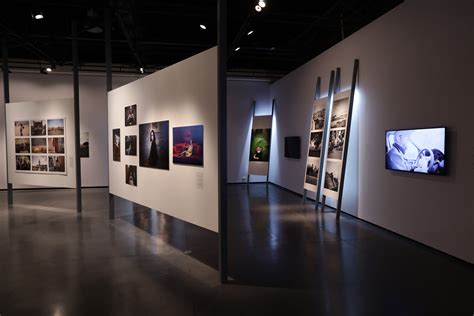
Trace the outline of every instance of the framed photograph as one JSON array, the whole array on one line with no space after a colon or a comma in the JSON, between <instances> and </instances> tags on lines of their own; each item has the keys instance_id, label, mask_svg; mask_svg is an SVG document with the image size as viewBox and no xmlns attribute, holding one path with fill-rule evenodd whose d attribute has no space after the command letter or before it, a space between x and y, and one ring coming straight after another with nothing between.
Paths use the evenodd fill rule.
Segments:
<instances>
[{"instance_id":1,"label":"framed photograph","mask_svg":"<svg viewBox=\"0 0 474 316\"><path fill-rule=\"evenodd\" d=\"M137 125L137 108L136 104L133 105L125 107L125 126L132 126Z\"/></svg>"},{"instance_id":2,"label":"framed photograph","mask_svg":"<svg viewBox=\"0 0 474 316\"><path fill-rule=\"evenodd\" d=\"M32 138L31 141L32 153L35 154L46 154L47 152L47 139L45 138Z\"/></svg>"},{"instance_id":3,"label":"framed photograph","mask_svg":"<svg viewBox=\"0 0 474 316\"><path fill-rule=\"evenodd\" d=\"M324 102L316 102L314 106L313 116L312 119L311 126L311 130L322 130L324 127L325 117L326 109L325 111L325 106L326 106Z\"/></svg>"},{"instance_id":4,"label":"framed photograph","mask_svg":"<svg viewBox=\"0 0 474 316\"><path fill-rule=\"evenodd\" d=\"M162 121L160 122L156 122L139 125L139 165L143 167L169 170L169 121Z\"/></svg>"},{"instance_id":5,"label":"framed photograph","mask_svg":"<svg viewBox=\"0 0 474 316\"><path fill-rule=\"evenodd\" d=\"M126 165L125 168L125 183L132 186L137 186L137 166L131 165Z\"/></svg>"},{"instance_id":6,"label":"framed photograph","mask_svg":"<svg viewBox=\"0 0 474 316\"><path fill-rule=\"evenodd\" d=\"M196 126L191 126L179 127L173 128L173 163L180 164L185 164L201 166L203 165L203 155L204 151L203 142L203 125L198 125Z\"/></svg>"},{"instance_id":7,"label":"framed photograph","mask_svg":"<svg viewBox=\"0 0 474 316\"><path fill-rule=\"evenodd\" d=\"M15 141L15 153L28 153L28 155L31 151L30 150L30 138L16 138Z\"/></svg>"},{"instance_id":8,"label":"framed photograph","mask_svg":"<svg viewBox=\"0 0 474 316\"><path fill-rule=\"evenodd\" d=\"M310 136L309 151L309 156L312 157L316 157L320 158L321 157L322 143L323 132L311 132Z\"/></svg>"},{"instance_id":9,"label":"framed photograph","mask_svg":"<svg viewBox=\"0 0 474 316\"><path fill-rule=\"evenodd\" d=\"M330 128L345 128L347 124L348 112L349 102L349 98L342 98L344 99L336 100L334 101L333 106L331 117L331 121Z\"/></svg>"},{"instance_id":10,"label":"framed photograph","mask_svg":"<svg viewBox=\"0 0 474 316\"><path fill-rule=\"evenodd\" d=\"M328 160L326 164L326 172L325 177L324 188L338 193L339 189L340 179L342 166L342 162Z\"/></svg>"},{"instance_id":11,"label":"framed photograph","mask_svg":"<svg viewBox=\"0 0 474 316\"><path fill-rule=\"evenodd\" d=\"M64 137L52 137L48 138L48 153L51 154L64 154L65 152L64 141Z\"/></svg>"},{"instance_id":12,"label":"framed photograph","mask_svg":"<svg viewBox=\"0 0 474 316\"><path fill-rule=\"evenodd\" d=\"M346 133L345 129L340 129L338 130L331 130L330 133L328 147L328 158L338 159L342 159L345 141L345 133Z\"/></svg>"},{"instance_id":13,"label":"framed photograph","mask_svg":"<svg viewBox=\"0 0 474 316\"><path fill-rule=\"evenodd\" d=\"M117 161L120 162L121 145L120 136L120 129L113 129L112 137L113 151L113 161Z\"/></svg>"},{"instance_id":14,"label":"framed photograph","mask_svg":"<svg viewBox=\"0 0 474 316\"><path fill-rule=\"evenodd\" d=\"M250 154L249 161L259 161L268 162L270 157L271 129L252 129L251 140Z\"/></svg>"},{"instance_id":15,"label":"framed photograph","mask_svg":"<svg viewBox=\"0 0 474 316\"><path fill-rule=\"evenodd\" d=\"M31 156L29 155L17 155L16 158L16 170L19 171L31 171Z\"/></svg>"},{"instance_id":16,"label":"framed photograph","mask_svg":"<svg viewBox=\"0 0 474 316\"><path fill-rule=\"evenodd\" d=\"M138 155L137 154L137 136L135 135L128 135L130 136L125 136L125 155L134 156Z\"/></svg>"},{"instance_id":17,"label":"framed photograph","mask_svg":"<svg viewBox=\"0 0 474 316\"><path fill-rule=\"evenodd\" d=\"M320 159L318 158L309 157L307 161L306 173L305 180L306 183L317 186L317 184L319 173L320 163Z\"/></svg>"},{"instance_id":18,"label":"framed photograph","mask_svg":"<svg viewBox=\"0 0 474 316\"><path fill-rule=\"evenodd\" d=\"M49 119L47 120L48 128L48 135L51 136L64 136L64 119Z\"/></svg>"},{"instance_id":19,"label":"framed photograph","mask_svg":"<svg viewBox=\"0 0 474 316\"><path fill-rule=\"evenodd\" d=\"M49 172L58 173L64 173L65 171L65 156L59 155L51 155L49 156L48 157L48 168Z\"/></svg>"},{"instance_id":20,"label":"framed photograph","mask_svg":"<svg viewBox=\"0 0 474 316\"><path fill-rule=\"evenodd\" d=\"M23 121L15 121L15 136L20 137L26 136L30 136L30 122L27 120Z\"/></svg>"},{"instance_id":21,"label":"framed photograph","mask_svg":"<svg viewBox=\"0 0 474 316\"><path fill-rule=\"evenodd\" d=\"M46 136L46 120L31 120L30 123L31 132L31 136Z\"/></svg>"},{"instance_id":22,"label":"framed photograph","mask_svg":"<svg viewBox=\"0 0 474 316\"><path fill-rule=\"evenodd\" d=\"M81 132L80 135L80 157L83 158L89 158L89 132Z\"/></svg>"},{"instance_id":23,"label":"framed photograph","mask_svg":"<svg viewBox=\"0 0 474 316\"><path fill-rule=\"evenodd\" d=\"M33 155L32 158L32 164L31 162L32 171L37 172L47 172L48 170L48 156L44 155Z\"/></svg>"}]
</instances>

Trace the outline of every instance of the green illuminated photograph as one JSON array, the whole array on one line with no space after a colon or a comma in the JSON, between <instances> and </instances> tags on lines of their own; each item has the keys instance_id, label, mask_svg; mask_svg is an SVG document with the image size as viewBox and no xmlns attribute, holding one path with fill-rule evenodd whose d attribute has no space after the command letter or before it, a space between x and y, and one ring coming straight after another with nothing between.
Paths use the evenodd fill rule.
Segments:
<instances>
[{"instance_id":1,"label":"green illuminated photograph","mask_svg":"<svg viewBox=\"0 0 474 316\"><path fill-rule=\"evenodd\" d=\"M269 161L270 151L271 133L271 129L253 129L251 138L250 157L250 161L262 161L267 162Z\"/></svg>"}]
</instances>

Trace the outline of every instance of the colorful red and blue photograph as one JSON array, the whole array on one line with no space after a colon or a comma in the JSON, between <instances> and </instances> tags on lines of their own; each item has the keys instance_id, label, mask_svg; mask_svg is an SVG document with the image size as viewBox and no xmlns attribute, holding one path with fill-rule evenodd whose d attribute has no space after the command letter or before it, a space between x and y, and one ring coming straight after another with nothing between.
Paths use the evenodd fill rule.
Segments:
<instances>
[{"instance_id":1,"label":"colorful red and blue photograph","mask_svg":"<svg viewBox=\"0 0 474 316\"><path fill-rule=\"evenodd\" d=\"M203 125L197 125L195 126L191 126L179 127L173 128L173 163L178 164L187 164L199 166L203 166L203 154L204 150L203 145Z\"/></svg>"}]
</instances>

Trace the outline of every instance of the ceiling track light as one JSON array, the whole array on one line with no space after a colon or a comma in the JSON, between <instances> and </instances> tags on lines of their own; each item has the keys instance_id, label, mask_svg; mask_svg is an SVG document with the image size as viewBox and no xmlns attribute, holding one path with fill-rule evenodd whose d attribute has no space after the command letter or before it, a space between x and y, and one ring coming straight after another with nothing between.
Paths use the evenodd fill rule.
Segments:
<instances>
[{"instance_id":1,"label":"ceiling track light","mask_svg":"<svg viewBox=\"0 0 474 316\"><path fill-rule=\"evenodd\" d=\"M32 18L36 20L40 20L44 18L44 16L42 12L40 11L35 11L37 12L32 12L31 14Z\"/></svg>"},{"instance_id":2,"label":"ceiling track light","mask_svg":"<svg viewBox=\"0 0 474 316\"><path fill-rule=\"evenodd\" d=\"M247 33L248 36L252 34L253 34L253 32L255 31L251 30Z\"/></svg>"},{"instance_id":3,"label":"ceiling track light","mask_svg":"<svg viewBox=\"0 0 474 316\"><path fill-rule=\"evenodd\" d=\"M261 12L262 11L262 7L258 5L257 6L256 4L255 9L257 12Z\"/></svg>"},{"instance_id":4,"label":"ceiling track light","mask_svg":"<svg viewBox=\"0 0 474 316\"><path fill-rule=\"evenodd\" d=\"M43 67L40 69L40 73L44 74L48 74L52 72L53 70L53 68L51 67Z\"/></svg>"},{"instance_id":5,"label":"ceiling track light","mask_svg":"<svg viewBox=\"0 0 474 316\"><path fill-rule=\"evenodd\" d=\"M235 51L239 51L240 49L240 47L236 47L235 50Z\"/></svg>"},{"instance_id":6,"label":"ceiling track light","mask_svg":"<svg viewBox=\"0 0 474 316\"><path fill-rule=\"evenodd\" d=\"M141 74L144 74L144 68L142 67L140 67L139 70Z\"/></svg>"},{"instance_id":7,"label":"ceiling track light","mask_svg":"<svg viewBox=\"0 0 474 316\"><path fill-rule=\"evenodd\" d=\"M258 3L258 4L261 8L265 8L266 6L266 4L264 0L260 0Z\"/></svg>"},{"instance_id":8,"label":"ceiling track light","mask_svg":"<svg viewBox=\"0 0 474 316\"><path fill-rule=\"evenodd\" d=\"M208 29L207 28L204 24L200 24L200 28L204 30Z\"/></svg>"}]
</instances>

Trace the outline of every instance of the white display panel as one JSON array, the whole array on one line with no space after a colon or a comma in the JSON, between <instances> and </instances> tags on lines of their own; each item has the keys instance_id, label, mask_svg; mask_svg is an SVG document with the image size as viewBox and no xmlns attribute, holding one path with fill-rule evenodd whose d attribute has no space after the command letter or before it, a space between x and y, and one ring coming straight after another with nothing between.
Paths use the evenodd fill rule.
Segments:
<instances>
[{"instance_id":1,"label":"white display panel","mask_svg":"<svg viewBox=\"0 0 474 316\"><path fill-rule=\"evenodd\" d=\"M75 149L74 144L74 106L72 98L56 100L29 102L7 103L6 119L9 179L12 184L58 187L75 187L74 158Z\"/></svg>"},{"instance_id":2,"label":"white display panel","mask_svg":"<svg viewBox=\"0 0 474 316\"><path fill-rule=\"evenodd\" d=\"M213 48L148 76L109 92L108 96L109 172L110 193L213 231L218 232L218 132L217 109L217 49ZM125 155L125 136L137 135L138 153L140 149L140 124L168 121L168 137L169 168L158 169L140 166L139 155ZM173 147L172 132L173 127L189 126L204 125L204 161L203 166L192 166L173 163L172 158ZM120 161L114 161L113 148L113 129L120 129ZM136 104L136 125L126 123L125 108Z\"/></svg>"}]
</instances>

